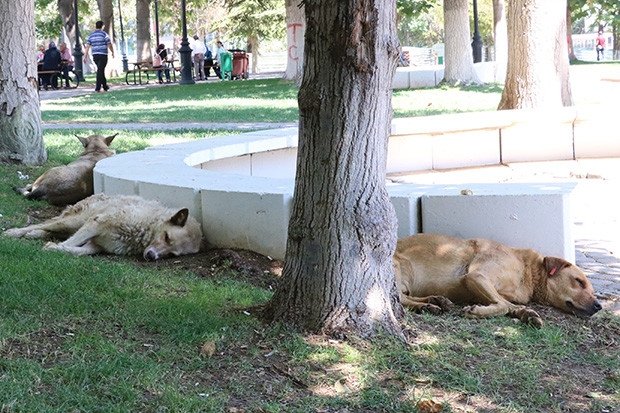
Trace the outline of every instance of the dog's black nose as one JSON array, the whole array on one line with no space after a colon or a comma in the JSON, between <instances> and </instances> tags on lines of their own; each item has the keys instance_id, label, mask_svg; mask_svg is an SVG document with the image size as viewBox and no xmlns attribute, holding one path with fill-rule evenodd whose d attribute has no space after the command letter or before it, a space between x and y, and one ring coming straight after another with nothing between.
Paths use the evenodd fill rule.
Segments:
<instances>
[{"instance_id":1,"label":"dog's black nose","mask_svg":"<svg viewBox=\"0 0 620 413\"><path fill-rule=\"evenodd\" d=\"M592 306L594 311L597 312L601 310L602 308L602 306L600 302L599 301L595 301Z\"/></svg>"},{"instance_id":2,"label":"dog's black nose","mask_svg":"<svg viewBox=\"0 0 620 413\"><path fill-rule=\"evenodd\" d=\"M153 251L149 249L144 254L144 258L147 260L157 260L157 254Z\"/></svg>"}]
</instances>

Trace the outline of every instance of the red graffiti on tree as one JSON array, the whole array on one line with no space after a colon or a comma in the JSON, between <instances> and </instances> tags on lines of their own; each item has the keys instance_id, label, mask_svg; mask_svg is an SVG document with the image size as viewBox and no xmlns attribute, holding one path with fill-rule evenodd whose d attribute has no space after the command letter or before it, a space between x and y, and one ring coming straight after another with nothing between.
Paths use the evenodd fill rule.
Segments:
<instances>
[{"instance_id":1,"label":"red graffiti on tree","mask_svg":"<svg viewBox=\"0 0 620 413\"><path fill-rule=\"evenodd\" d=\"M288 25L287 26L287 30L291 30L292 28L292 44L288 49L288 55L289 59L294 60L299 60L299 57L297 55L297 50L298 48L296 44L297 42L297 29L298 27L302 27L302 23L293 23Z\"/></svg>"}]
</instances>

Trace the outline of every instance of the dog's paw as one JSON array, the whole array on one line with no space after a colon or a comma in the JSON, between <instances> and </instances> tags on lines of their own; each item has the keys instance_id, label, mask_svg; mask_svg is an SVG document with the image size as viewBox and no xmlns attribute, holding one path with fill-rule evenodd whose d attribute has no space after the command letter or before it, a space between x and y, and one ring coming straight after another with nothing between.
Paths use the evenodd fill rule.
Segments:
<instances>
[{"instance_id":1,"label":"dog's paw","mask_svg":"<svg viewBox=\"0 0 620 413\"><path fill-rule=\"evenodd\" d=\"M522 313L520 317L521 322L529 325L537 329L543 328L544 323L542 319L539 314L535 311L530 309L525 309Z\"/></svg>"},{"instance_id":2,"label":"dog's paw","mask_svg":"<svg viewBox=\"0 0 620 413\"><path fill-rule=\"evenodd\" d=\"M462 315L468 318L477 318L481 317L477 314L477 308L480 306L476 305L473 305L469 306L463 307L462 311Z\"/></svg>"},{"instance_id":3,"label":"dog's paw","mask_svg":"<svg viewBox=\"0 0 620 413\"><path fill-rule=\"evenodd\" d=\"M422 305L419 307L419 312L428 313L435 315L437 315L442 314L444 310L439 306L431 303L427 303Z\"/></svg>"},{"instance_id":4,"label":"dog's paw","mask_svg":"<svg viewBox=\"0 0 620 413\"><path fill-rule=\"evenodd\" d=\"M433 296L429 301L429 303L441 308L441 310L445 312L451 310L454 306L454 304L448 298L441 296Z\"/></svg>"},{"instance_id":5,"label":"dog's paw","mask_svg":"<svg viewBox=\"0 0 620 413\"><path fill-rule=\"evenodd\" d=\"M60 248L58 244L50 241L51 242L47 242L43 247L44 251L45 250L57 251L61 249Z\"/></svg>"},{"instance_id":6,"label":"dog's paw","mask_svg":"<svg viewBox=\"0 0 620 413\"><path fill-rule=\"evenodd\" d=\"M16 238L23 237L24 233L23 229L21 228L11 228L4 231L4 235Z\"/></svg>"}]
</instances>

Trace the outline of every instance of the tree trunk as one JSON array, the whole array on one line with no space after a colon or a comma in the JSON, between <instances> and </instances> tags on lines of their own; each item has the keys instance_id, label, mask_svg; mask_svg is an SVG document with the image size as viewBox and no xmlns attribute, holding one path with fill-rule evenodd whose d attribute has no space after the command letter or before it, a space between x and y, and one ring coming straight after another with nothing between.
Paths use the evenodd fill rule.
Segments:
<instances>
[{"instance_id":1,"label":"tree trunk","mask_svg":"<svg viewBox=\"0 0 620 413\"><path fill-rule=\"evenodd\" d=\"M251 52L252 64L252 73L257 73L260 71L258 66L259 46L259 40L257 35L252 35L248 37L248 52Z\"/></svg>"},{"instance_id":2,"label":"tree trunk","mask_svg":"<svg viewBox=\"0 0 620 413\"><path fill-rule=\"evenodd\" d=\"M537 0L510 0L508 18L509 56L507 77L498 109L547 108L553 108L572 105L569 77L569 67L566 32L566 0L559 1Z\"/></svg>"},{"instance_id":3,"label":"tree trunk","mask_svg":"<svg viewBox=\"0 0 620 413\"><path fill-rule=\"evenodd\" d=\"M151 0L136 0L136 57L137 61L152 61L151 33L150 12Z\"/></svg>"},{"instance_id":4,"label":"tree trunk","mask_svg":"<svg viewBox=\"0 0 620 413\"><path fill-rule=\"evenodd\" d=\"M475 71L473 61L472 42L469 23L468 0L444 0L444 7L445 56L444 77L444 81L451 85L481 83Z\"/></svg>"},{"instance_id":5,"label":"tree trunk","mask_svg":"<svg viewBox=\"0 0 620 413\"><path fill-rule=\"evenodd\" d=\"M614 45L613 50L613 60L620 60L620 33L618 33L617 26L613 24L612 28L612 32Z\"/></svg>"},{"instance_id":6,"label":"tree trunk","mask_svg":"<svg viewBox=\"0 0 620 413\"><path fill-rule=\"evenodd\" d=\"M577 59L576 54L575 56L574 49L572 39L572 21L570 8L567 3L566 14L566 27L567 45L568 49L569 61L576 61Z\"/></svg>"},{"instance_id":7,"label":"tree trunk","mask_svg":"<svg viewBox=\"0 0 620 413\"><path fill-rule=\"evenodd\" d=\"M303 74L304 42L306 26L304 6L301 0L286 0L287 47L287 64L284 79L296 81L297 86L301 84Z\"/></svg>"},{"instance_id":8,"label":"tree trunk","mask_svg":"<svg viewBox=\"0 0 620 413\"><path fill-rule=\"evenodd\" d=\"M504 83L507 71L508 51L508 39L505 6L504 0L493 0L494 33L495 59L495 80L499 83Z\"/></svg>"},{"instance_id":9,"label":"tree trunk","mask_svg":"<svg viewBox=\"0 0 620 413\"><path fill-rule=\"evenodd\" d=\"M304 2L307 21L303 79L298 98L300 115L297 173L284 269L281 284L266 309L265 314L269 320L282 320L306 331L343 335L350 333L368 336L379 331L401 335L398 321L404 314L395 284L392 260L396 239L396 219L385 185L387 146L392 115L391 100L391 84L400 50L395 28L395 0L351 0L339 2L316 0Z\"/></svg>"},{"instance_id":10,"label":"tree trunk","mask_svg":"<svg viewBox=\"0 0 620 413\"><path fill-rule=\"evenodd\" d=\"M44 163L47 157L42 135L38 90L37 65L34 58L35 44L34 3L30 0L13 0L11 1L0 1L0 49L11 53L0 53L0 162L10 162L36 165Z\"/></svg>"},{"instance_id":11,"label":"tree trunk","mask_svg":"<svg viewBox=\"0 0 620 413\"><path fill-rule=\"evenodd\" d=\"M62 23L64 28L69 39L69 44L72 51L75 47L76 42L75 39L76 34L75 29L75 22L73 6L73 0L58 0L57 4Z\"/></svg>"},{"instance_id":12,"label":"tree trunk","mask_svg":"<svg viewBox=\"0 0 620 413\"><path fill-rule=\"evenodd\" d=\"M101 21L103 21L105 26L105 30L108 34L113 44L115 43L114 16L114 7L111 0L97 0L99 11Z\"/></svg>"}]
</instances>

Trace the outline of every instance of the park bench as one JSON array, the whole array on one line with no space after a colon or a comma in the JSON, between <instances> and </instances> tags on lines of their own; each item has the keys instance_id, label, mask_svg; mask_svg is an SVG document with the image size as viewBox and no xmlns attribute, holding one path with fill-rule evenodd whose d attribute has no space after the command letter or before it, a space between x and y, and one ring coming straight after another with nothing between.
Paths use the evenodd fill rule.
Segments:
<instances>
[{"instance_id":1,"label":"park bench","mask_svg":"<svg viewBox=\"0 0 620 413\"><path fill-rule=\"evenodd\" d=\"M39 80L39 85L42 86L44 85L41 83L41 75L50 75L50 84L54 85L56 79L57 83L59 79L61 84L63 79L64 81L62 70L58 69L59 70L39 70L37 73ZM74 70L69 71L69 75L71 83L71 88L77 88L79 85L79 77Z\"/></svg>"},{"instance_id":2,"label":"park bench","mask_svg":"<svg viewBox=\"0 0 620 413\"><path fill-rule=\"evenodd\" d=\"M132 83L135 85L139 84L141 85L144 83L148 84L150 79L149 76L149 72L153 72L155 73L162 68L153 69L151 62L134 62L133 65L133 69L129 69L125 71L126 75L125 80L127 85L131 84L130 83L130 77L132 77ZM143 82L143 77L147 78Z\"/></svg>"}]
</instances>

